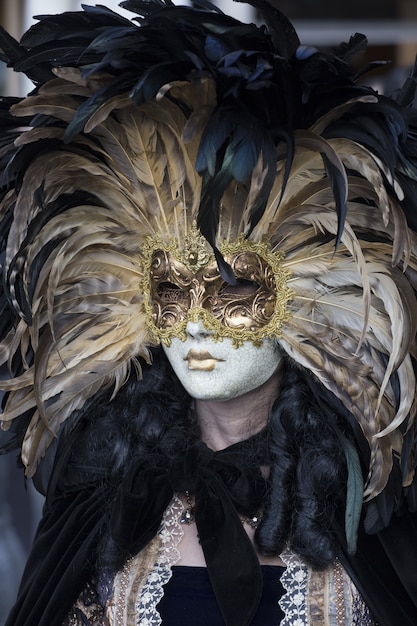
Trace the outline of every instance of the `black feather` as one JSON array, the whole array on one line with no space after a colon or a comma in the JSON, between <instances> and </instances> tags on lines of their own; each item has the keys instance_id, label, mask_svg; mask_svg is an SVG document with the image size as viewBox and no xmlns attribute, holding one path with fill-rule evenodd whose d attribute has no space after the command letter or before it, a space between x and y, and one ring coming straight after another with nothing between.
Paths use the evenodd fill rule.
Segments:
<instances>
[{"instance_id":1,"label":"black feather","mask_svg":"<svg viewBox=\"0 0 417 626\"><path fill-rule=\"evenodd\" d=\"M335 245L335 249L339 246L343 233L347 211L347 204L346 200L347 196L347 188L345 179L340 171L339 167L337 167L325 153L321 153L327 174L329 178L332 190L335 200L336 210L338 218L338 228Z\"/></svg>"},{"instance_id":2,"label":"black feather","mask_svg":"<svg viewBox=\"0 0 417 626\"><path fill-rule=\"evenodd\" d=\"M18 42L0 25L0 59L4 62L9 66L13 67L18 60L22 54Z\"/></svg>"},{"instance_id":3,"label":"black feather","mask_svg":"<svg viewBox=\"0 0 417 626\"><path fill-rule=\"evenodd\" d=\"M288 59L294 55L300 43L299 38L292 24L287 17L266 0L251 0L250 4L252 4L258 11L267 24L273 43L278 54L284 58ZM247 0L236 0L239 2L244 2Z\"/></svg>"},{"instance_id":4,"label":"black feather","mask_svg":"<svg viewBox=\"0 0 417 626\"><path fill-rule=\"evenodd\" d=\"M351 36L348 43L342 42L334 51L334 55L345 61L348 62L358 55L366 52L368 41L366 36L359 33L355 33L355 35Z\"/></svg>"}]
</instances>

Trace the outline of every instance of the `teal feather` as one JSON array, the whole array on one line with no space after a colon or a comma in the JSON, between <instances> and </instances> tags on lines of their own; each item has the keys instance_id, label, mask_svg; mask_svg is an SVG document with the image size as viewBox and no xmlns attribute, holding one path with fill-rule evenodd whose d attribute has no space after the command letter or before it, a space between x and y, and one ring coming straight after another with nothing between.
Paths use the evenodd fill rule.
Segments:
<instances>
[{"instance_id":1,"label":"teal feather","mask_svg":"<svg viewBox=\"0 0 417 626\"><path fill-rule=\"evenodd\" d=\"M344 435L340 431L336 429L337 438L338 437L345 455L348 474L347 483L345 518L345 530L348 553L352 555L356 553L358 529L361 515L363 500L364 482L359 457L355 447L351 441Z\"/></svg>"}]
</instances>

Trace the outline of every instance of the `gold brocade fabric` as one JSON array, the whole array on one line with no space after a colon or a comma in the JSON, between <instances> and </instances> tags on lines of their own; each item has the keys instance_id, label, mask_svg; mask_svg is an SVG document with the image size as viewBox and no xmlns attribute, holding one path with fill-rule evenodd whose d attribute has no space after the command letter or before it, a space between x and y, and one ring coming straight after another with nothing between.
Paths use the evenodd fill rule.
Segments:
<instances>
[{"instance_id":1,"label":"gold brocade fabric","mask_svg":"<svg viewBox=\"0 0 417 626\"><path fill-rule=\"evenodd\" d=\"M172 575L172 567L179 559L179 546L183 533L179 520L183 510L182 502L175 496L165 515L163 523L157 536L142 553L128 560L122 570L115 576L109 600L104 608L100 603L99 594L93 585L89 585L79 597L63 626L159 626L161 622L157 606L163 595L164 586ZM366 606L352 582L338 561L324 571L313 571L289 551L281 555L286 567L281 579L286 592L279 601L285 616L279 626L377 626L372 619Z\"/></svg>"}]
</instances>

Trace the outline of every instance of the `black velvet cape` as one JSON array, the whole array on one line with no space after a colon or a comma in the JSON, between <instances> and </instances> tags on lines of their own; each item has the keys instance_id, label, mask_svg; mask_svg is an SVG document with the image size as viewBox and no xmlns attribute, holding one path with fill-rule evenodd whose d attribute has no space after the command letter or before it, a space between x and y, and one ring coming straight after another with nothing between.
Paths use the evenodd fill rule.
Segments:
<instances>
[{"instance_id":1,"label":"black velvet cape","mask_svg":"<svg viewBox=\"0 0 417 626\"><path fill-rule=\"evenodd\" d=\"M60 454L48 491L44 512L24 574L18 598L5 626L60 626L75 600L94 574L100 540L106 530L107 518L105 514L117 488L117 481L109 482L103 475L103 468L83 468L82 474L69 479L65 470L68 453ZM367 604L378 626L417 626L417 514L406 513L393 519L389 527L374 536L366 534L361 524L357 552L353 557L347 554L342 524L335 524L334 530L339 539L341 561Z\"/></svg>"}]
</instances>

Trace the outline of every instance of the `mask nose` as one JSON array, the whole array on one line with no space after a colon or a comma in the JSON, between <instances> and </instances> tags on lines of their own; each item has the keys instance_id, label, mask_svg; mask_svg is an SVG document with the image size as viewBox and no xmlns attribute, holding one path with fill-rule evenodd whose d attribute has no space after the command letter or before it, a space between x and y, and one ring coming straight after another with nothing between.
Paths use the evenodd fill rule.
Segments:
<instances>
[{"instance_id":1,"label":"mask nose","mask_svg":"<svg viewBox=\"0 0 417 626\"><path fill-rule=\"evenodd\" d=\"M186 332L188 336L194 339L204 339L209 337L213 335L214 331L206 329L201 320L196 321L198 322L188 322L186 326Z\"/></svg>"}]
</instances>

